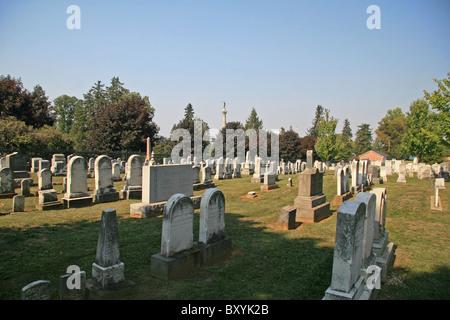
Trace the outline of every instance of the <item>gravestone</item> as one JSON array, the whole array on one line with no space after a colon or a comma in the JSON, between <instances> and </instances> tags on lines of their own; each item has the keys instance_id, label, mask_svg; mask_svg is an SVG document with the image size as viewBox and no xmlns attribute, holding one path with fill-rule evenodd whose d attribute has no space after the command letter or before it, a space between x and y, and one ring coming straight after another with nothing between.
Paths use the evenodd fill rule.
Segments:
<instances>
[{"instance_id":1,"label":"gravestone","mask_svg":"<svg viewBox=\"0 0 450 320\"><path fill-rule=\"evenodd\" d=\"M17 195L13 197L13 204L12 206L13 210L11 211L16 212L24 212L25 208L25 197L22 195Z\"/></svg>"},{"instance_id":2,"label":"gravestone","mask_svg":"<svg viewBox=\"0 0 450 320\"><path fill-rule=\"evenodd\" d=\"M21 289L21 300L50 300L51 285L50 281L46 280L40 280L30 283Z\"/></svg>"},{"instance_id":3,"label":"gravestone","mask_svg":"<svg viewBox=\"0 0 450 320\"><path fill-rule=\"evenodd\" d=\"M331 204L336 205L340 205L346 200L350 199L352 196L352 194L349 189L349 176L348 166L344 166L346 167L339 167L336 171L335 169L336 175L337 193L335 197L333 199L331 203Z\"/></svg>"},{"instance_id":4,"label":"gravestone","mask_svg":"<svg viewBox=\"0 0 450 320\"><path fill-rule=\"evenodd\" d=\"M31 158L31 172L38 172L39 170L39 161L44 159L38 157L33 157L35 158Z\"/></svg>"},{"instance_id":5,"label":"gravestone","mask_svg":"<svg viewBox=\"0 0 450 320\"><path fill-rule=\"evenodd\" d=\"M364 276L367 269L370 265L375 265L376 261L375 262L376 257L373 252L374 234L374 228L376 205L376 195L372 193L365 192L357 194L354 200L356 202L360 202L365 204L365 213L364 226L363 239L362 262L362 270Z\"/></svg>"},{"instance_id":6,"label":"gravestone","mask_svg":"<svg viewBox=\"0 0 450 320\"><path fill-rule=\"evenodd\" d=\"M267 172L265 173L264 174L264 183L261 187L262 192L263 191L266 191L278 188L279 187L277 183L276 185L276 173L274 172Z\"/></svg>"},{"instance_id":7,"label":"gravestone","mask_svg":"<svg viewBox=\"0 0 450 320\"><path fill-rule=\"evenodd\" d=\"M373 252L377 255L376 264L382 269L381 276L381 281L385 282L388 274L394 264L396 257L395 253L396 249L396 245L388 240L388 233L385 228L387 201L386 188L375 188L370 192L376 194L376 204L374 224L374 231Z\"/></svg>"},{"instance_id":8,"label":"gravestone","mask_svg":"<svg viewBox=\"0 0 450 320\"><path fill-rule=\"evenodd\" d=\"M351 167L352 185L351 192L354 193L355 193L359 192L360 188L359 171L359 161L355 161L355 160L351 163Z\"/></svg>"},{"instance_id":9,"label":"gravestone","mask_svg":"<svg viewBox=\"0 0 450 320\"><path fill-rule=\"evenodd\" d=\"M200 206L199 240L195 245L195 247L201 250L202 265L209 265L227 256L231 251L232 239L225 234L225 198L222 191L210 187L203 195Z\"/></svg>"},{"instance_id":10,"label":"gravestone","mask_svg":"<svg viewBox=\"0 0 450 320\"><path fill-rule=\"evenodd\" d=\"M121 170L120 169L121 166L119 162L116 162L112 164L112 180L115 181L120 181L122 180L120 174Z\"/></svg>"},{"instance_id":11,"label":"gravestone","mask_svg":"<svg viewBox=\"0 0 450 320\"><path fill-rule=\"evenodd\" d=\"M83 157L79 156L72 156L67 166L67 177L66 192L62 200L65 208L70 208L88 206L93 204L93 197L89 195L87 184L87 165L86 161Z\"/></svg>"},{"instance_id":12,"label":"gravestone","mask_svg":"<svg viewBox=\"0 0 450 320\"><path fill-rule=\"evenodd\" d=\"M224 161L223 161L222 157L217 160L216 161L216 166L214 179L216 180L220 180L224 179L225 171L224 165Z\"/></svg>"},{"instance_id":13,"label":"gravestone","mask_svg":"<svg viewBox=\"0 0 450 320\"><path fill-rule=\"evenodd\" d=\"M261 183L264 179L264 174L262 168L262 158L258 157L255 157L255 160L254 173L251 179L251 182Z\"/></svg>"},{"instance_id":14,"label":"gravestone","mask_svg":"<svg viewBox=\"0 0 450 320\"><path fill-rule=\"evenodd\" d=\"M193 247L193 230L194 208L192 200L186 195L178 193L171 196L164 207L161 242L161 253L152 255L151 260L151 270L156 277L168 280L182 276L194 270L201 265L201 251Z\"/></svg>"},{"instance_id":15,"label":"gravestone","mask_svg":"<svg viewBox=\"0 0 450 320\"><path fill-rule=\"evenodd\" d=\"M51 162L51 170L53 174L53 175L57 176L58 175L65 175L67 168L65 167L69 164L68 163L64 154L53 154Z\"/></svg>"},{"instance_id":16,"label":"gravestone","mask_svg":"<svg viewBox=\"0 0 450 320\"><path fill-rule=\"evenodd\" d=\"M335 245L333 259L332 277L331 284L325 293L324 300L359 300L364 291L364 277L360 274L363 248L363 237L365 214L365 204L360 202L350 201L345 201L338 209L336 226Z\"/></svg>"},{"instance_id":17,"label":"gravestone","mask_svg":"<svg viewBox=\"0 0 450 320\"><path fill-rule=\"evenodd\" d=\"M92 265L92 278L85 283L89 293L89 297L102 298L111 297L118 294L122 294L126 293L128 289L134 285L134 283L125 279L124 272L124 263L120 261L120 255L118 233L117 217L116 210L112 209L104 209L102 213L98 238L95 261Z\"/></svg>"},{"instance_id":18,"label":"gravestone","mask_svg":"<svg viewBox=\"0 0 450 320\"><path fill-rule=\"evenodd\" d=\"M235 157L233 161L233 178L241 178L241 175L239 159L238 157Z\"/></svg>"},{"instance_id":19,"label":"gravestone","mask_svg":"<svg viewBox=\"0 0 450 320\"><path fill-rule=\"evenodd\" d=\"M44 169L50 169L50 162L47 160L40 160L39 163L39 167L38 171L40 171Z\"/></svg>"},{"instance_id":20,"label":"gravestone","mask_svg":"<svg viewBox=\"0 0 450 320\"><path fill-rule=\"evenodd\" d=\"M398 166L398 177L397 182L400 183L406 183L406 164L404 163L399 163Z\"/></svg>"},{"instance_id":21,"label":"gravestone","mask_svg":"<svg viewBox=\"0 0 450 320\"><path fill-rule=\"evenodd\" d=\"M306 169L299 174L298 195L294 201L294 206L297 210L297 222L318 222L326 218L331 215L330 207L330 203L326 202L326 196L322 193L323 183L323 173L320 173L317 168L309 168L311 169Z\"/></svg>"},{"instance_id":22,"label":"gravestone","mask_svg":"<svg viewBox=\"0 0 450 320\"><path fill-rule=\"evenodd\" d=\"M292 230L296 228L298 224L296 222L296 213L297 209L295 207L291 206L284 206L284 207L280 209L278 224L279 225L286 230Z\"/></svg>"},{"instance_id":23,"label":"gravestone","mask_svg":"<svg viewBox=\"0 0 450 320\"><path fill-rule=\"evenodd\" d=\"M193 184L199 184L200 182L200 166L192 166L193 178Z\"/></svg>"},{"instance_id":24,"label":"gravestone","mask_svg":"<svg viewBox=\"0 0 450 320\"><path fill-rule=\"evenodd\" d=\"M38 172L38 191L48 190L53 189L52 178L52 172L48 169L43 169Z\"/></svg>"},{"instance_id":25,"label":"gravestone","mask_svg":"<svg viewBox=\"0 0 450 320\"><path fill-rule=\"evenodd\" d=\"M13 170L7 167L6 168L2 168L0 171L0 196L5 197L11 197L15 195L15 188L13 174Z\"/></svg>"},{"instance_id":26,"label":"gravestone","mask_svg":"<svg viewBox=\"0 0 450 320\"><path fill-rule=\"evenodd\" d=\"M114 187L112 172L112 165L111 160L107 155L102 155L97 157L94 164L95 187L94 194L94 199L95 203L99 203L112 202L119 200L119 193Z\"/></svg>"},{"instance_id":27,"label":"gravestone","mask_svg":"<svg viewBox=\"0 0 450 320\"><path fill-rule=\"evenodd\" d=\"M313 150L307 150L307 151L306 168L311 169L309 168L313 168L314 159L313 158Z\"/></svg>"},{"instance_id":28,"label":"gravestone","mask_svg":"<svg viewBox=\"0 0 450 320\"><path fill-rule=\"evenodd\" d=\"M126 173L125 175L126 183L123 190L121 190L123 199L142 199L142 169L143 163L142 158L138 155L131 155L128 159L126 166Z\"/></svg>"},{"instance_id":29,"label":"gravestone","mask_svg":"<svg viewBox=\"0 0 450 320\"><path fill-rule=\"evenodd\" d=\"M225 158L224 167L224 178L227 179L232 179L233 177L233 160L229 158Z\"/></svg>"},{"instance_id":30,"label":"gravestone","mask_svg":"<svg viewBox=\"0 0 450 320\"><path fill-rule=\"evenodd\" d=\"M130 205L130 216L138 218L146 218L162 213L168 200L173 194L180 193L184 194L190 197L194 203L194 208L199 208L201 196L193 196L193 185L192 180L193 176L191 164L174 164L168 165L143 166L143 172L142 203L134 203Z\"/></svg>"},{"instance_id":31,"label":"gravestone","mask_svg":"<svg viewBox=\"0 0 450 320\"><path fill-rule=\"evenodd\" d=\"M30 196L30 185L29 180L24 179L24 180L21 181L21 195L27 197L25 196Z\"/></svg>"},{"instance_id":32,"label":"gravestone","mask_svg":"<svg viewBox=\"0 0 450 320\"><path fill-rule=\"evenodd\" d=\"M27 169L27 162L25 156L17 152L13 152L13 153L7 155L6 158L6 167L10 168L13 172L13 178L19 180L19 179L30 178L30 175Z\"/></svg>"}]
</instances>

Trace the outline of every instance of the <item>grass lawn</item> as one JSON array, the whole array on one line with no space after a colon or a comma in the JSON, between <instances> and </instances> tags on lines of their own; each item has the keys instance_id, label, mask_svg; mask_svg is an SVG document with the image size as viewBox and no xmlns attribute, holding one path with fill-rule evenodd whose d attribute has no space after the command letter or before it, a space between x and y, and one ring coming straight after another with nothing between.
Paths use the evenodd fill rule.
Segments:
<instances>
[{"instance_id":1,"label":"grass lawn","mask_svg":"<svg viewBox=\"0 0 450 320\"><path fill-rule=\"evenodd\" d=\"M216 187L224 192L226 200L226 234L232 237L233 249L231 258L212 266L204 267L180 280L164 281L150 275L150 255L160 252L162 218L135 219L129 216L129 205L140 200L124 200L78 209L69 209L56 211L38 211L34 208L38 200L38 196L26 197L26 212L10 214L12 199L0 199L0 299L20 299L21 288L35 280L50 280L52 284L52 297L57 300L59 276L65 273L68 266L75 265L86 271L87 278L91 278L91 266L94 261L101 213L104 208L113 208L117 210L119 226L119 237L121 260L125 265L125 277L137 284L131 299L221 299L290 299L322 299L331 280L337 207L331 206L333 215L318 224L303 224L295 230L287 231L279 229L277 221L280 208L286 205L292 205L297 193L298 175L285 175L277 182L280 188L265 192L260 191L260 183L251 183L249 175L239 179L216 181ZM386 229L389 233L389 240L397 245L395 265L387 282L383 284L379 299L450 299L450 205L449 200L450 186L440 192L444 211L431 211L430 206L430 196L434 194L429 181L407 177L407 184L396 183L397 175L388 176L389 181L381 186L388 190ZM336 193L336 182L333 178L333 172L329 170L324 177L324 192L330 202ZM194 242L198 237L198 210L195 212ZM249 191L257 191L258 197L251 200L243 196ZM87 179L90 190L94 190L94 179ZM121 190L125 182L115 182L116 190ZM287 179L293 177L294 187L287 187ZM62 177L53 177L53 183L62 183ZM54 185L61 198L62 185ZM32 173L33 179L37 182L36 174ZM198 191L195 195L200 195L205 191ZM38 187L31 187L33 193Z\"/></svg>"}]
</instances>

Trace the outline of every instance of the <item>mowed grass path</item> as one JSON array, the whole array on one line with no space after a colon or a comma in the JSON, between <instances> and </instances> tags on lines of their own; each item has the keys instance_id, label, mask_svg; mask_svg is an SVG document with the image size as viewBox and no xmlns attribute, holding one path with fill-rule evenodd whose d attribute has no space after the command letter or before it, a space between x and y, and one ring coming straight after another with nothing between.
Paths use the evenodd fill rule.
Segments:
<instances>
[{"instance_id":1,"label":"mowed grass path","mask_svg":"<svg viewBox=\"0 0 450 320\"><path fill-rule=\"evenodd\" d=\"M26 212L10 214L12 199L0 199L0 299L20 299L21 288L31 282L40 279L50 280L52 284L52 297L57 300L59 276L65 273L68 266L75 265L86 271L87 278L91 278L91 266L94 261L101 213L104 208L116 208L119 221L119 238L121 259L125 264L125 277L137 285L130 299L224 299L287 299L291 300L322 299L331 280L337 207L331 207L333 215L322 222L314 224L303 224L295 230L287 231L278 228L277 221L280 208L286 205L292 205L297 193L298 175L283 175L277 183L280 188L266 192L260 191L260 184L250 182L249 176L238 179L216 181L216 187L226 195L226 233L233 238L233 251L229 259L212 266L204 267L180 280L165 281L154 278L150 272L150 256L160 252L162 218L137 219L129 217L129 205L140 200L122 200L112 203L100 204L85 208L54 211L38 211L34 209L38 197L26 197ZM450 186L440 192L444 211L430 211L430 197L433 193L429 180L407 179L407 184L396 184L397 175L392 175L387 183L372 187L385 187L388 193L386 228L389 233L389 240L397 245L395 266L387 282L383 284L379 299L450 299L450 236L448 230L450 223L449 197ZM333 178L333 171L328 171L324 177L324 192L330 202L336 193L336 182ZM199 210L195 211L194 240L198 239ZM249 191L257 191L258 197L251 200L243 196ZM114 183L117 190L123 189L124 181ZM292 188L287 186L287 181L290 176L295 184ZM62 177L54 177L53 182L62 183ZM92 179L88 179L90 190L94 188ZM61 198L61 185L55 185ZM205 191L198 191L195 195L200 195ZM38 187L31 187L33 193Z\"/></svg>"}]
</instances>

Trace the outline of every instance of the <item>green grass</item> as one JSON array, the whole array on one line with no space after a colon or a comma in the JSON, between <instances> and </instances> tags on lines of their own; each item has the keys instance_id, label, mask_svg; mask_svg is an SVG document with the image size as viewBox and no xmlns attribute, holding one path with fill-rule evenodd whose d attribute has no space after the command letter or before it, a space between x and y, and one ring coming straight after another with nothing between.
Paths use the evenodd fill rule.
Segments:
<instances>
[{"instance_id":1,"label":"green grass","mask_svg":"<svg viewBox=\"0 0 450 320\"><path fill-rule=\"evenodd\" d=\"M0 199L0 299L20 299L20 289L30 282L41 279L51 280L52 286L52 297L57 299L59 276L65 273L68 266L77 265L91 278L91 266L94 261L101 213L104 208L116 208L119 221L119 238L121 259L125 264L125 276L136 283L136 288L130 299L306 299L322 299L331 279L337 207L331 206L333 216L317 224L303 224L295 230L287 231L278 228L277 221L280 208L286 205L292 205L297 193L297 176L280 176L279 189L262 192L259 183L251 183L249 175L239 179L216 181L216 187L224 192L226 200L226 233L232 237L233 249L231 257L213 266L203 267L180 280L164 281L153 277L150 272L151 255L160 252L162 218L137 219L129 217L129 205L140 200L122 200L112 203L100 204L85 208L54 211L36 211L37 197L26 197L26 212L10 214L12 199ZM407 184L397 184L395 175L389 177L389 181L381 186L387 188L388 200L386 229L389 233L389 239L397 245L397 260L388 280L382 287L379 299L450 299L450 281L449 188L440 192L444 211L430 211L430 181L407 177ZM330 202L336 193L336 182L331 171L324 176L324 192ZM257 191L258 197L251 200L243 196L249 191ZM194 239L198 238L198 209L195 218ZM286 186L288 177L293 177L294 187ZM115 182L116 190L121 190L125 182ZM54 177L53 182L62 183L62 177ZM93 190L93 179L88 179L90 190ZM61 198L61 185L55 185Z\"/></svg>"}]
</instances>

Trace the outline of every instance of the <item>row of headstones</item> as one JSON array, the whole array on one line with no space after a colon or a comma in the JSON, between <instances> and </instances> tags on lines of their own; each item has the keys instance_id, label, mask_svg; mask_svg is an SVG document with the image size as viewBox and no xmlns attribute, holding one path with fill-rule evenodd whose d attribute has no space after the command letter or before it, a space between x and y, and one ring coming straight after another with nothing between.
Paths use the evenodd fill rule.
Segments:
<instances>
[{"instance_id":1,"label":"row of headstones","mask_svg":"<svg viewBox=\"0 0 450 320\"><path fill-rule=\"evenodd\" d=\"M386 188L374 188L370 193L364 192L358 193L353 201L346 201L339 207L337 215L335 242L331 283L325 294L324 299L339 299L362 300L375 298L382 283L386 281L387 276L394 263L396 246L388 240L388 234L385 229L386 209Z\"/></svg>"},{"instance_id":2,"label":"row of headstones","mask_svg":"<svg viewBox=\"0 0 450 320\"><path fill-rule=\"evenodd\" d=\"M183 275L203 265L215 262L228 254L231 249L231 238L225 235L225 199L223 193L217 189L208 189L204 194L201 201L200 210L199 241L193 243L194 211L192 200L183 194L176 194L171 197L164 208L161 241L161 252L152 256L151 263L151 270L159 277L169 279ZM124 277L125 264L121 262L118 237L117 215L115 209L106 209L102 211L95 261L92 265L92 279L85 280L86 272L78 270L76 274L67 274L60 276L59 285L59 299L82 299L96 297L108 297L125 291L135 284ZM50 299L51 282L47 280L39 280L26 285L22 290L22 300L29 300ZM74 286L73 279L79 277L78 286Z\"/></svg>"}]
</instances>

